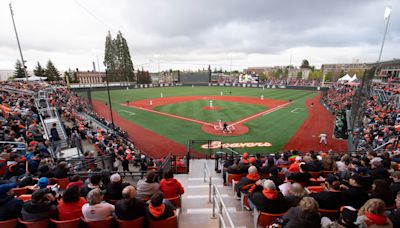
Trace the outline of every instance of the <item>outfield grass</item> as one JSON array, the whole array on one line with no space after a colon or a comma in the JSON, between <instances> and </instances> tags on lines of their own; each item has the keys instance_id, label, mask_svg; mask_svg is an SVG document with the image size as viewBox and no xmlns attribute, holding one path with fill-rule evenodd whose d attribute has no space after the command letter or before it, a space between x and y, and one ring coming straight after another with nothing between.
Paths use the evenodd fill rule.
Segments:
<instances>
[{"instance_id":1,"label":"outfield grass","mask_svg":"<svg viewBox=\"0 0 400 228\"><path fill-rule=\"evenodd\" d=\"M307 110L304 104L306 100L317 95L316 92L297 90L269 89L255 88L232 88L210 87L200 87L186 87L160 88L121 90L111 91L112 104L113 110L117 112L121 117L150 130L166 137L178 143L185 145L189 139L220 140L224 142L268 142L272 143L272 147L266 148L255 148L239 149L240 152L246 151L253 153L257 152L266 153L280 151L301 125L307 117ZM164 116L120 105L128 100L131 101L160 97L160 93L163 93L164 97L174 96L213 95L220 95L221 90L228 95L230 90L232 96L239 96L260 97L262 94L266 98L281 100L292 100L291 104L283 108L264 116L251 120L245 124L249 129L249 134L234 137L230 136L221 136L209 135L201 130L201 125ZM106 91L92 93L92 98L106 103L108 100ZM136 113L136 115L130 115L122 110ZM200 151L200 144L194 147ZM296 108L296 112L290 112Z\"/></svg>"},{"instance_id":2,"label":"outfield grass","mask_svg":"<svg viewBox=\"0 0 400 228\"><path fill-rule=\"evenodd\" d=\"M196 101L178 103L160 106L156 107L156 111L164 112L176 115L204 121L207 122L216 122L220 120L222 121L233 122L238 120L260 112L268 109L264 106L252 104L247 104L235 102L230 102L215 100L213 102L213 107L217 106L221 108L220 110L203 110L202 107L209 106L209 100L194 100Z\"/></svg>"}]
</instances>

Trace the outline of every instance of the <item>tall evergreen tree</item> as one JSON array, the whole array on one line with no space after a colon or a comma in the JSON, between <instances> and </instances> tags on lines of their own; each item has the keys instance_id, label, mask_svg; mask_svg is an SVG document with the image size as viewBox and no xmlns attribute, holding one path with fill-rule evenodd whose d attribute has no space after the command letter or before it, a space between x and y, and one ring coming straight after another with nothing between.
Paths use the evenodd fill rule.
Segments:
<instances>
[{"instance_id":1,"label":"tall evergreen tree","mask_svg":"<svg viewBox=\"0 0 400 228\"><path fill-rule=\"evenodd\" d=\"M105 52L104 63L108 70L108 77L110 81L134 81L134 69L127 42L120 31L119 31L116 38L114 40L109 31L106 37L105 48Z\"/></svg>"},{"instance_id":2,"label":"tall evergreen tree","mask_svg":"<svg viewBox=\"0 0 400 228\"><path fill-rule=\"evenodd\" d=\"M60 74L59 72L54 65L50 59L47 63L45 73L46 76L48 81L59 81L60 79Z\"/></svg>"},{"instance_id":3,"label":"tall evergreen tree","mask_svg":"<svg viewBox=\"0 0 400 228\"><path fill-rule=\"evenodd\" d=\"M25 78L25 72L23 68L22 64L20 60L17 60L15 66L14 74L14 78Z\"/></svg>"},{"instance_id":4,"label":"tall evergreen tree","mask_svg":"<svg viewBox=\"0 0 400 228\"><path fill-rule=\"evenodd\" d=\"M45 70L38 61L37 64L34 70L34 75L37 76L43 76L45 74Z\"/></svg>"}]
</instances>

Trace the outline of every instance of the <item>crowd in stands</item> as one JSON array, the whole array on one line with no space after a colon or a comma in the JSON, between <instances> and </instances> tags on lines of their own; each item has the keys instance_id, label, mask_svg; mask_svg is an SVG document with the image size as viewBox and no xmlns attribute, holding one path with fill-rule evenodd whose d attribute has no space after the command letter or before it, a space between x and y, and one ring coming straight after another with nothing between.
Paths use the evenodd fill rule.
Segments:
<instances>
[{"instance_id":1,"label":"crowd in stands","mask_svg":"<svg viewBox=\"0 0 400 228\"><path fill-rule=\"evenodd\" d=\"M245 209L272 214L283 214L273 222L277 225L283 225L283 227L400 227L400 153L390 154L386 152L379 153L371 152L364 154L356 153L343 155L332 151L319 153L315 152L303 153L296 151L291 151L280 154L271 155L263 160L259 154L252 158L246 153L240 158L228 158L224 164L224 171L227 175L226 180L234 181L237 200L246 197L248 203L243 202ZM330 211L334 209L335 216L331 216ZM326 214L324 210L328 210L328 214Z\"/></svg>"},{"instance_id":2,"label":"crowd in stands","mask_svg":"<svg viewBox=\"0 0 400 228\"><path fill-rule=\"evenodd\" d=\"M394 96L391 97L389 101L384 101L375 95L372 94L362 105L362 111L363 109L361 127L354 132L353 131L353 136L358 142L358 150L365 150L374 149L382 146L385 149L396 149L400 129L400 117L398 104L393 100ZM344 113L346 109L350 111L352 100L355 94L355 87L345 84L332 84L327 94L323 99L326 104L331 108L336 115L337 119L336 127L340 130L342 130L343 123L346 122ZM372 84L372 90L377 89L385 91L391 94L396 94L399 92L399 88L397 84L388 85L386 84Z\"/></svg>"},{"instance_id":3,"label":"crowd in stands","mask_svg":"<svg viewBox=\"0 0 400 228\"><path fill-rule=\"evenodd\" d=\"M269 86L302 86L313 87L317 87L321 85L321 81L317 79L313 80L303 79L295 79L297 78L286 79L268 78L267 80L260 82L262 83Z\"/></svg>"},{"instance_id":4,"label":"crowd in stands","mask_svg":"<svg viewBox=\"0 0 400 228\"><path fill-rule=\"evenodd\" d=\"M92 121L86 121L79 113L86 113L109 127L113 127L109 123L86 108L87 104L73 92L63 87L41 83L30 83L9 81L0 83L0 141L7 141L0 146L0 222L18 217L24 221L37 221L51 218L59 220L68 220L82 217L88 221L101 220L111 215L123 220L130 220L133 216L146 217L145 221L163 219L174 215L175 206L163 199L178 197L185 192L183 188L173 176L172 171L166 173L163 179L158 184L159 178L154 171L146 172L149 167L156 167L156 161L147 158L136 149L132 142L125 140L126 133L115 126L112 132L93 126ZM117 170L121 165L124 171L129 171L129 163L134 160L140 164L143 175L147 172L146 179L133 185L124 182L119 174L110 175L110 170L100 168L95 161L97 155L93 152L83 151L85 159L80 166L85 168L90 175L86 180L77 175L72 164L61 158L57 160L52 153L57 148L52 148L53 143L60 140L54 125L50 130L51 134L46 135L41 122L40 117L46 118L45 114L40 112L35 104L32 91L38 92L45 89L48 93L48 103L57 110L64 122L69 145L78 147L83 150L82 145L78 145L81 139L86 139L93 143L99 149L98 154L110 158L111 170Z\"/></svg>"}]
</instances>

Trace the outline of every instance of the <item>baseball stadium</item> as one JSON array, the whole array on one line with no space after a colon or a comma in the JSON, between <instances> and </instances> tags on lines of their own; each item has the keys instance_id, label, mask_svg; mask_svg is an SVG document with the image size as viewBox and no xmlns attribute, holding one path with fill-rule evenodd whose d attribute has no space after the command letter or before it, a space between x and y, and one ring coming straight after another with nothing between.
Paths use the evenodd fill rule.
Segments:
<instances>
[{"instance_id":1,"label":"baseball stadium","mask_svg":"<svg viewBox=\"0 0 400 228\"><path fill-rule=\"evenodd\" d=\"M380 1L244 1L240 0L202 1L177 1L37 0L14 0L0 6L0 18L10 15L10 27L0 22L0 177L0 228L310 228L400 228L400 62L398 55L399 16L389 5L384 12L384 25L375 13L385 5ZM393 1L394 8L400 8L400 3Z\"/></svg>"}]
</instances>

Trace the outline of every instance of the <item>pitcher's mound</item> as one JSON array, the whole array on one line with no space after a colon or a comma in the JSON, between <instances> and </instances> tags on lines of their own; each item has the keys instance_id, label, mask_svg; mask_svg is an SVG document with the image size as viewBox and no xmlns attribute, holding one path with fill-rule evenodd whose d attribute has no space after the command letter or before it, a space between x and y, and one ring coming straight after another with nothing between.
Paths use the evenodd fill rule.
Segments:
<instances>
[{"instance_id":1,"label":"pitcher's mound","mask_svg":"<svg viewBox=\"0 0 400 228\"><path fill-rule=\"evenodd\" d=\"M238 124L233 126L236 128L232 130L232 133L225 133L221 131L223 130L217 130L212 126L208 125L204 125L202 126L202 130L207 133L212 135L225 136L238 136L243 135L248 133L249 131L248 127L242 124ZM215 126L219 126L219 123L217 122L213 123L211 123Z\"/></svg>"},{"instance_id":2,"label":"pitcher's mound","mask_svg":"<svg viewBox=\"0 0 400 228\"><path fill-rule=\"evenodd\" d=\"M203 106L202 109L205 110L213 111L213 110L217 111L222 109L221 108L220 106L212 106L214 107L207 106Z\"/></svg>"}]
</instances>

